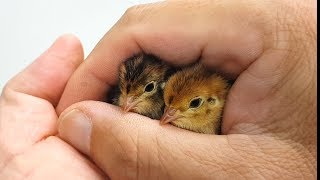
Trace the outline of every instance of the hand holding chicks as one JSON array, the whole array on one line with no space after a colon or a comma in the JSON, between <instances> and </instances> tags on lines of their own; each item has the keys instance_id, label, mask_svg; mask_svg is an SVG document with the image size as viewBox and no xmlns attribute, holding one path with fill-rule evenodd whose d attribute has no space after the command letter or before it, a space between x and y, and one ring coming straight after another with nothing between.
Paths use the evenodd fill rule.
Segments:
<instances>
[{"instance_id":1,"label":"hand holding chicks","mask_svg":"<svg viewBox=\"0 0 320 180\"><path fill-rule=\"evenodd\" d=\"M60 111L66 109L60 117L60 128L67 130L62 138L87 155L112 179L255 179L259 178L274 179L290 179L294 178L315 179L317 170L316 160L317 132L316 53L316 16L312 16L312 12L317 12L313 1L260 1L184 1L168 1L131 8L103 38L70 80L59 103ZM236 80L229 93L223 116L222 136L216 136L191 133L169 126L162 128L157 121L152 121L148 118L131 113L124 117L122 112L118 108L106 103L99 102L116 82L119 64L132 54L140 51L155 52L164 59L179 65L189 64L200 57L202 63L209 67L213 67L222 72L229 72ZM65 109L72 104L71 108Z\"/></svg>"},{"instance_id":2,"label":"hand holding chicks","mask_svg":"<svg viewBox=\"0 0 320 180\"><path fill-rule=\"evenodd\" d=\"M216 73L211 72L199 63L183 68L179 71L175 68L165 63L158 58L152 55L141 54L130 58L120 65L119 72L119 84L116 88L118 89L114 95L113 104L120 106L126 112L131 111L155 119L160 119L160 124L163 125L169 123L177 127L200 133L215 134L219 134L220 130L223 108L225 103L225 99L229 88L228 82L221 76Z\"/></svg>"}]
</instances>

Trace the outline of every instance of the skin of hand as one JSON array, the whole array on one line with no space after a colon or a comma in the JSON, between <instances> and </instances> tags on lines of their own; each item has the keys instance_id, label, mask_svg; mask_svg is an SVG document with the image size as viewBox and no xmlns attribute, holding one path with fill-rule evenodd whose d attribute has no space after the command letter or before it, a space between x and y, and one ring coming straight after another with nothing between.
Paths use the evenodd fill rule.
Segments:
<instances>
[{"instance_id":1,"label":"skin of hand","mask_svg":"<svg viewBox=\"0 0 320 180\"><path fill-rule=\"evenodd\" d=\"M97 167L81 154L57 136L57 123L58 117L55 108L59 101L65 86L70 76L83 61L83 52L82 47L78 39L71 35L64 35L56 40L56 42L30 65L8 82L4 88L0 97L0 179L4 180L29 179L105 179L105 177Z\"/></svg>"},{"instance_id":2,"label":"skin of hand","mask_svg":"<svg viewBox=\"0 0 320 180\"><path fill-rule=\"evenodd\" d=\"M221 121L221 117L227 94L229 87L228 81L216 73L208 71L202 64L198 63L190 67L185 68L171 76L167 82L164 90L165 112L160 120L160 124L165 124L170 123L175 126L196 132L211 134L220 134Z\"/></svg>"},{"instance_id":3,"label":"skin of hand","mask_svg":"<svg viewBox=\"0 0 320 180\"><path fill-rule=\"evenodd\" d=\"M316 179L316 143L317 122L316 113L316 1L284 0L252 1L229 1L184 0L182 1L167 1L130 8L110 31L100 41L82 65L77 69L68 82L57 109L60 114L58 129L62 138L87 155L111 178L120 179L261 179L290 179L295 178ZM152 53L176 65L183 65L191 63L198 59L209 68L215 69L236 79L229 92L223 114L222 135L198 134L169 125L161 127L158 122L134 113L123 114L119 108L109 104L97 101L103 99L109 88L117 82L117 70L123 60L140 52Z\"/></svg>"},{"instance_id":4,"label":"skin of hand","mask_svg":"<svg viewBox=\"0 0 320 180\"><path fill-rule=\"evenodd\" d=\"M140 54L130 58L120 65L119 72L119 86L115 92L119 92L114 99L115 99L114 104L122 107L125 112L135 112L153 119L159 119L163 113L164 108L163 91L165 84L169 77L175 72L175 68L170 66L156 57L152 55L144 54Z\"/></svg>"}]
</instances>

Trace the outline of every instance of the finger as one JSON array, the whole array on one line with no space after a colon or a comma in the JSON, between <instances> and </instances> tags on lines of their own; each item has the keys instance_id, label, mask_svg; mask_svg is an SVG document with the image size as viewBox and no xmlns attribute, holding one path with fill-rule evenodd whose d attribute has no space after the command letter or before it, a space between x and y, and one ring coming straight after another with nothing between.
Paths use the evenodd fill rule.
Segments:
<instances>
[{"instance_id":1,"label":"finger","mask_svg":"<svg viewBox=\"0 0 320 180\"><path fill-rule=\"evenodd\" d=\"M160 179L165 179L165 171L169 170L168 174L173 175L174 171L179 172L179 168L175 170L166 165L175 162L174 156L181 155L180 149L169 149L169 146L179 146L185 142L189 145L198 142L197 138L203 138L205 144L210 144L212 139L215 143L216 147L224 148L225 144L225 139L220 136L202 136L194 133L190 133L172 126L160 126L158 121L153 121L148 118L133 113L123 114L117 107L103 103L88 101L74 104L61 114L58 127L60 137L84 153L90 156L97 165L112 179L153 179L157 177ZM189 177L200 175L193 171L193 175ZM171 176L176 179L180 176ZM177 164L171 164L174 166L180 166ZM185 161L178 164L187 163ZM182 137L184 140L180 141Z\"/></svg>"},{"instance_id":2,"label":"finger","mask_svg":"<svg viewBox=\"0 0 320 180\"><path fill-rule=\"evenodd\" d=\"M61 114L59 121L59 133L62 138L80 151L86 154L112 179L231 179L238 179L240 176L246 178L270 176L283 173L284 168L288 174L299 174L293 167L299 166L299 163L307 163L308 159L303 158L299 151L292 151L292 144L287 144L287 141L279 141L276 137L260 135L253 136L241 135L229 135L225 136L200 134L180 129L170 125L160 126L158 121L154 121L140 115L132 113L125 114L116 107L105 103L92 101L85 101L73 105ZM296 164L287 163L289 156L295 163L298 158L300 162Z\"/></svg>"},{"instance_id":3,"label":"finger","mask_svg":"<svg viewBox=\"0 0 320 180\"><path fill-rule=\"evenodd\" d=\"M57 116L53 104L57 103L66 83L68 79L83 59L83 53L81 45L78 39L70 35L64 35L56 40L56 42L45 52L24 70L8 82L3 91L0 98L0 147L5 149L0 149L2 156L0 158L8 158L13 154L19 153L32 145L36 142L46 137L56 133Z\"/></svg>"},{"instance_id":4,"label":"finger","mask_svg":"<svg viewBox=\"0 0 320 180\"><path fill-rule=\"evenodd\" d=\"M165 60L177 65L186 64L193 62L200 58L206 64L232 76L236 76L261 55L263 49L268 47L264 42L264 26L260 26L257 22L265 22L265 20L259 20L260 16L253 16L259 12L253 10L256 4L252 2L252 6L242 3L225 3L221 4L204 1L168 1L158 3L139 6L130 8L118 22L102 39L97 45L88 57L86 61L75 73L71 78L62 97L57 109L59 113L71 104L77 102L84 100L99 100L103 98L111 85L116 83L119 64L127 58L141 51L154 54ZM193 9L189 7L197 7Z\"/></svg>"},{"instance_id":5,"label":"finger","mask_svg":"<svg viewBox=\"0 0 320 180\"><path fill-rule=\"evenodd\" d=\"M65 35L60 37L59 37L53 45L30 65L25 69L8 82L4 89L4 93L11 90L19 93L26 94L40 98L48 101L54 105L57 105L66 84L71 75L78 66L82 63L83 59L83 51L82 46L80 42L77 38L72 35Z\"/></svg>"}]
</instances>

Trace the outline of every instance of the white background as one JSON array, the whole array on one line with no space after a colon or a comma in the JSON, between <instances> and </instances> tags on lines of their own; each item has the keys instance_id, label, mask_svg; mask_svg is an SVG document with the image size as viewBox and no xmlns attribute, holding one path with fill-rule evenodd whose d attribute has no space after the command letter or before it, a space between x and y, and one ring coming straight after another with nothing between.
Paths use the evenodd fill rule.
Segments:
<instances>
[{"instance_id":1,"label":"white background","mask_svg":"<svg viewBox=\"0 0 320 180\"><path fill-rule=\"evenodd\" d=\"M70 33L75 34L82 42L86 57L101 38L117 21L128 7L138 4L154 2L158 0L67 0L0 0L0 51L1 55L0 64L0 92L7 81L29 64L51 45L56 38L61 34Z\"/></svg>"}]
</instances>

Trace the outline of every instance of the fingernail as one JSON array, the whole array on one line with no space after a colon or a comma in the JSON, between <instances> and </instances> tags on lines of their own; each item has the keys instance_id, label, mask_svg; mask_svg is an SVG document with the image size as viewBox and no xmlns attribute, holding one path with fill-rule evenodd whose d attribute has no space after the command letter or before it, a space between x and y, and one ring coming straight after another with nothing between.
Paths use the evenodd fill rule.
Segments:
<instances>
[{"instance_id":1,"label":"fingernail","mask_svg":"<svg viewBox=\"0 0 320 180\"><path fill-rule=\"evenodd\" d=\"M83 153L89 155L90 149L90 142L91 136L92 124L89 118L81 111L77 109L74 109L67 113L61 117L60 116L59 130L59 134L62 139L69 143L77 149Z\"/></svg>"}]
</instances>

